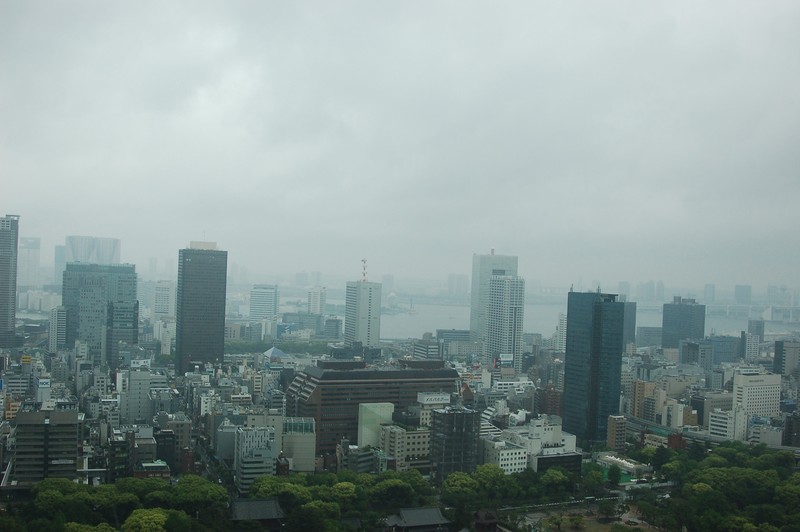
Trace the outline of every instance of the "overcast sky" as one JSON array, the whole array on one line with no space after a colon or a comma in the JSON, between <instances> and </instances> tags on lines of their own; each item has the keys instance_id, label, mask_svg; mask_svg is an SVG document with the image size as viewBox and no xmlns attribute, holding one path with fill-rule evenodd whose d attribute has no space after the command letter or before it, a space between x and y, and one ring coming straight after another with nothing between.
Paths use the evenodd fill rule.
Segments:
<instances>
[{"instance_id":1,"label":"overcast sky","mask_svg":"<svg viewBox=\"0 0 800 532\"><path fill-rule=\"evenodd\" d=\"M371 277L444 279L448 273L470 273L472 253L518 254L521 272L532 284L561 285L599 280L615 290L619 280L663 279L668 285L753 283L756 293L775 283L800 286L800 2L781 2L196 2L24 2L0 0L0 214L20 214L21 235L42 237L42 261L51 264L53 247L69 234L120 237L123 259L146 271L149 257L172 257L191 240L214 240L254 277L308 271L357 279L363 257L369 258Z\"/></svg>"}]
</instances>

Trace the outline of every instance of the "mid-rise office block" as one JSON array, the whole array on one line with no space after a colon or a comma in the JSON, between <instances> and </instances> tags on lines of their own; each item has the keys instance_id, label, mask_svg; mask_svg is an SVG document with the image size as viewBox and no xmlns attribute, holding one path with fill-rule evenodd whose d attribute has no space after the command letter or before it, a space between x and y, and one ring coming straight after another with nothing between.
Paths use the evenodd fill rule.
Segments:
<instances>
[{"instance_id":1,"label":"mid-rise office block","mask_svg":"<svg viewBox=\"0 0 800 532\"><path fill-rule=\"evenodd\" d=\"M277 319L279 312L280 300L279 293L279 289L277 285L255 285L250 292L250 315L249 317L251 321L262 320L268 320L273 321Z\"/></svg>"},{"instance_id":2,"label":"mid-rise office block","mask_svg":"<svg viewBox=\"0 0 800 532\"><path fill-rule=\"evenodd\" d=\"M608 421L607 446L611 449L617 452L624 452L626 447L626 433L627 425L625 416L609 416Z\"/></svg>"},{"instance_id":3,"label":"mid-rise office block","mask_svg":"<svg viewBox=\"0 0 800 532\"><path fill-rule=\"evenodd\" d=\"M380 346L380 321L381 299L381 284L361 280L363 281L348 282L346 288L344 341L350 348L359 342L362 347L375 348Z\"/></svg>"},{"instance_id":4,"label":"mid-rise office block","mask_svg":"<svg viewBox=\"0 0 800 532\"><path fill-rule=\"evenodd\" d=\"M563 420L564 430L588 442L606 442L608 415L619 415L622 356L624 349L623 336L625 304L616 301L616 295L593 292L582 293L570 292L568 296L567 329L567 341L565 357L565 370Z\"/></svg>"},{"instance_id":5,"label":"mid-rise office block","mask_svg":"<svg viewBox=\"0 0 800 532\"><path fill-rule=\"evenodd\" d=\"M433 392L454 393L458 390L459 373L453 369L444 369L441 365L435 369L367 369L364 363L328 363L325 368L309 366L297 374L286 392L287 415L291 416L310 417L315 419L317 434L317 453L333 453L343 437L354 442L358 439L358 411L360 403L392 403L398 411L416 404L418 392Z\"/></svg>"},{"instance_id":6,"label":"mid-rise office block","mask_svg":"<svg viewBox=\"0 0 800 532\"><path fill-rule=\"evenodd\" d=\"M735 404L740 404L748 416L768 417L780 415L781 375L763 372L760 368L737 368L733 378L733 392Z\"/></svg>"},{"instance_id":7,"label":"mid-rise office block","mask_svg":"<svg viewBox=\"0 0 800 532\"><path fill-rule=\"evenodd\" d=\"M209 363L221 362L224 352L224 340L227 270L227 252L216 249L216 243L191 242L190 248L179 250L179 263L176 310L176 370L180 375L189 370L192 362Z\"/></svg>"},{"instance_id":8,"label":"mid-rise office block","mask_svg":"<svg viewBox=\"0 0 800 532\"><path fill-rule=\"evenodd\" d=\"M236 486L240 494L248 494L254 479L263 476L273 476L275 472L275 461L277 457L277 451L275 443L275 429L271 427L248 427L240 426L236 428L234 459L234 468L236 475Z\"/></svg>"},{"instance_id":9,"label":"mid-rise office block","mask_svg":"<svg viewBox=\"0 0 800 532\"><path fill-rule=\"evenodd\" d=\"M663 304L662 333L662 348L678 348L681 340L692 339L704 339L705 319L705 305L697 304L695 300L675 296L673 303L667 303Z\"/></svg>"},{"instance_id":10,"label":"mid-rise office block","mask_svg":"<svg viewBox=\"0 0 800 532\"><path fill-rule=\"evenodd\" d=\"M0 348L14 347L15 343L16 308L17 298L17 263L19 232L19 216L13 215L8 215L0 218Z\"/></svg>"},{"instance_id":11,"label":"mid-rise office block","mask_svg":"<svg viewBox=\"0 0 800 532\"><path fill-rule=\"evenodd\" d=\"M436 483L441 484L451 473L458 472L472 473L477 468L478 448L481 421L480 413L474 410L457 407L446 408L433 410L432 414L431 435L431 452L430 457L433 469L433 477Z\"/></svg>"},{"instance_id":12,"label":"mid-rise office block","mask_svg":"<svg viewBox=\"0 0 800 532\"><path fill-rule=\"evenodd\" d=\"M75 410L60 410L56 411L19 411L16 416L16 424L10 437L16 443L12 463L11 480L21 485L30 485L48 478L66 478L71 480L77 478L78 452L80 441L80 414Z\"/></svg>"}]
</instances>

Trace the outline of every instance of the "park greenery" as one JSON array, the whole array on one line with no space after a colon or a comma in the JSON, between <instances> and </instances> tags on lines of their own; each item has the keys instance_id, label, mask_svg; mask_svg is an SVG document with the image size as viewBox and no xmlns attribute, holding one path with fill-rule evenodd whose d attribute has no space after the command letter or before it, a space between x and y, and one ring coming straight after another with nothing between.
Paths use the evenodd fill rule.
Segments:
<instances>
[{"instance_id":1,"label":"park greenery","mask_svg":"<svg viewBox=\"0 0 800 532\"><path fill-rule=\"evenodd\" d=\"M657 460L653 465L658 476L674 483L667 497L647 488L632 492L639 515L646 521L666 530L717 531L800 532L800 473L795 472L795 456L793 452L768 450L764 445L748 446L740 442L728 442L709 450L695 442L685 451L677 452L666 449L658 453L666 460Z\"/></svg>"},{"instance_id":2,"label":"park greenery","mask_svg":"<svg viewBox=\"0 0 800 532\"><path fill-rule=\"evenodd\" d=\"M453 472L440 486L434 486L417 471L387 472L377 475L350 471L260 477L252 485L251 498L276 498L285 515L285 531L316 530L345 531L354 523L363 530L379 529L383 519L404 508L440 506L455 530L472 527L476 510L493 510L507 530L530 531L530 521L524 517L531 512L548 512L537 527L547 530L586 530L588 515L607 523L611 530L628 528L617 519L624 513L633 514L662 530L713 531L800 532L800 478L793 453L733 442L709 449L695 442L687 450L639 449L628 453L654 467L654 479L629 489L627 502L620 504L614 494L621 480L621 471L613 466L607 470L588 462L579 477L555 467L539 473L529 470L507 475L496 465L481 465L472 473ZM224 487L197 476L183 475L176 483L157 479L123 478L109 485L89 486L52 478L36 484L29 499L12 501L0 515L0 530L9 531L179 531L256 530L258 525L231 522L229 494Z\"/></svg>"}]
</instances>

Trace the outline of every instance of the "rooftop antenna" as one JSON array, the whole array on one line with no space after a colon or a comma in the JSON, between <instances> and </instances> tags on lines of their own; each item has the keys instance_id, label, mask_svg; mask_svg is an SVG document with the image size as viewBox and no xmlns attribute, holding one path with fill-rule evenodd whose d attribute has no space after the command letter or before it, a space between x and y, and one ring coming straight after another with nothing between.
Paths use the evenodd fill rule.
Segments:
<instances>
[{"instance_id":1,"label":"rooftop antenna","mask_svg":"<svg viewBox=\"0 0 800 532\"><path fill-rule=\"evenodd\" d=\"M362 265L362 275L361 282L367 282L367 259L361 259Z\"/></svg>"}]
</instances>

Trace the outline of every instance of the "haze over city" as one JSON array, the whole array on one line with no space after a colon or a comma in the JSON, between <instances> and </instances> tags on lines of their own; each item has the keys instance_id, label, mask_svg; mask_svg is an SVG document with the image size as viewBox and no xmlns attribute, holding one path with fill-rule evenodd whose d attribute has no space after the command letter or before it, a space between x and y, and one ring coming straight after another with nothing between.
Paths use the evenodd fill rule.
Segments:
<instances>
[{"instance_id":1,"label":"haze over city","mask_svg":"<svg viewBox=\"0 0 800 532\"><path fill-rule=\"evenodd\" d=\"M508 3L444 2L429 4L322 3L55 3L0 3L0 171L2 175L2 211L21 215L20 236L42 238L42 264L51 264L53 246L73 234L121 238L123 259L143 272L152 256L164 264L191 240L211 240L229 252L230 261L249 269L250 279L319 270L326 277L357 279L362 257L369 257L372 278L391 273L398 279L445 279L448 273L469 273L471 255L491 250L519 256L519 271L530 287L601 283L612 292L620 281L662 279L669 286L752 284L757 294L769 284L797 285L798 156L799 6L794 2L699 4L691 3Z\"/></svg>"}]
</instances>

